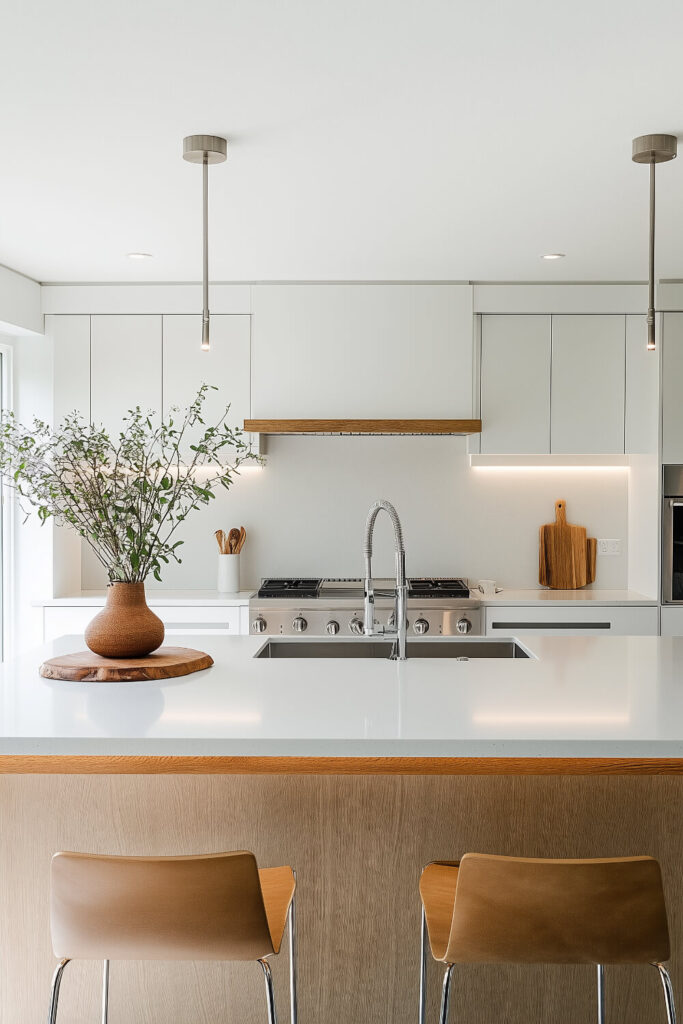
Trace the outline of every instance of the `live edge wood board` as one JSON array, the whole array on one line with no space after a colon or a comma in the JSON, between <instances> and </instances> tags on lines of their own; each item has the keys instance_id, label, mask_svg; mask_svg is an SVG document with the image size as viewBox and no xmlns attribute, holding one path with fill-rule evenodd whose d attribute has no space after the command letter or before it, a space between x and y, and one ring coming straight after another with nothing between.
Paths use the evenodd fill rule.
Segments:
<instances>
[{"instance_id":1,"label":"live edge wood board","mask_svg":"<svg viewBox=\"0 0 683 1024\"><path fill-rule=\"evenodd\" d=\"M236 775L393 776L570 776L683 775L683 758L588 758L544 757L534 758L512 757L459 758L454 757L364 757L208 756L97 755L0 755L0 774L38 774L205 775Z\"/></svg>"},{"instance_id":2,"label":"live edge wood board","mask_svg":"<svg viewBox=\"0 0 683 1024\"><path fill-rule=\"evenodd\" d=\"M482 424L481 419L280 419L276 420L256 419L244 420L244 431L265 434L318 434L323 433L412 434L468 435L481 432Z\"/></svg>"}]
</instances>

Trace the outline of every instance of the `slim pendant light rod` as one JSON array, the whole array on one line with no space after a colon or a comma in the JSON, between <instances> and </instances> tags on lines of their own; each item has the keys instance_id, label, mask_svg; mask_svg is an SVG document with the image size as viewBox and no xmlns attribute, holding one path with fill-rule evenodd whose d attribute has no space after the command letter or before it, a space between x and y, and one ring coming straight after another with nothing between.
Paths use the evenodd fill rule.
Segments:
<instances>
[{"instance_id":1,"label":"slim pendant light rod","mask_svg":"<svg viewBox=\"0 0 683 1024\"><path fill-rule=\"evenodd\" d=\"M655 307L655 164L675 159L677 152L677 136L662 134L653 134L634 138L632 145L632 158L635 163L649 163L650 173L649 219L649 262L648 285L647 337L647 350L655 350L656 318Z\"/></svg>"},{"instance_id":2,"label":"slim pendant light rod","mask_svg":"<svg viewBox=\"0 0 683 1024\"><path fill-rule=\"evenodd\" d=\"M208 155L205 151L203 159L203 298L202 321L202 340L201 345L202 349L208 351L210 346L209 284L208 253Z\"/></svg>"},{"instance_id":3,"label":"slim pendant light rod","mask_svg":"<svg viewBox=\"0 0 683 1024\"><path fill-rule=\"evenodd\" d=\"M655 218L655 173L656 163L653 158L650 162L650 212L649 235L649 278L647 324L647 350L655 350Z\"/></svg>"},{"instance_id":4,"label":"slim pendant light rod","mask_svg":"<svg viewBox=\"0 0 683 1024\"><path fill-rule=\"evenodd\" d=\"M183 158L190 162L202 164L203 262L202 289L202 329L201 346L203 350L208 351L210 347L209 281L208 256L208 170L209 164L224 162L227 157L227 140L221 137L206 135L187 136L183 141Z\"/></svg>"}]
</instances>

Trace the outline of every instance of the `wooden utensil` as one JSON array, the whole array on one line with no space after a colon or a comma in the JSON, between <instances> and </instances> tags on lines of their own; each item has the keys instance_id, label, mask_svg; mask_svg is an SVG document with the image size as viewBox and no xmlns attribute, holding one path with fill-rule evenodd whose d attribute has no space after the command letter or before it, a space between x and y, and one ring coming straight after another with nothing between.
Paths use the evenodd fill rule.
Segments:
<instances>
[{"instance_id":1,"label":"wooden utensil","mask_svg":"<svg viewBox=\"0 0 683 1024\"><path fill-rule=\"evenodd\" d=\"M246 539L246 531L243 525L240 529L240 536L237 547L237 553L240 554L243 547Z\"/></svg>"},{"instance_id":2,"label":"wooden utensil","mask_svg":"<svg viewBox=\"0 0 683 1024\"><path fill-rule=\"evenodd\" d=\"M220 554L225 554L226 552L225 534L223 530L215 530L215 535L218 545Z\"/></svg>"},{"instance_id":3,"label":"wooden utensil","mask_svg":"<svg viewBox=\"0 0 683 1024\"><path fill-rule=\"evenodd\" d=\"M594 538L588 541L585 528L566 522L566 501L560 500L555 503L556 523L546 524L540 528L539 547L539 583L553 589L578 589L595 580L596 542Z\"/></svg>"},{"instance_id":4,"label":"wooden utensil","mask_svg":"<svg viewBox=\"0 0 683 1024\"><path fill-rule=\"evenodd\" d=\"M236 528L232 528L229 532L228 537L228 553L233 554L237 553L237 545L240 539L240 530Z\"/></svg>"}]
</instances>

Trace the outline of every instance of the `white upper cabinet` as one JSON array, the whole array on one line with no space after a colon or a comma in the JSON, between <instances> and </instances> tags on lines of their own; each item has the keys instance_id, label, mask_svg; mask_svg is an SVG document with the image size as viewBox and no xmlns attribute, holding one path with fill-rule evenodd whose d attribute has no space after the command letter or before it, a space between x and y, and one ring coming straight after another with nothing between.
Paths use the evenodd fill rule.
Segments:
<instances>
[{"instance_id":1,"label":"white upper cabinet","mask_svg":"<svg viewBox=\"0 0 683 1024\"><path fill-rule=\"evenodd\" d=\"M285 285L257 285L252 288L252 414L254 418L465 418L472 416L472 288L467 285Z\"/></svg>"},{"instance_id":2,"label":"white upper cabinet","mask_svg":"<svg viewBox=\"0 0 683 1024\"><path fill-rule=\"evenodd\" d=\"M47 315L45 321L45 335L51 339L53 346L53 419L55 424L61 422L66 415L77 411L87 422L90 418L90 317L86 315Z\"/></svg>"},{"instance_id":3,"label":"white upper cabinet","mask_svg":"<svg viewBox=\"0 0 683 1024\"><path fill-rule=\"evenodd\" d=\"M581 454L586 453L612 454L624 452L625 406L625 317L621 315L553 315L552 320L551 419L551 452L557 453Z\"/></svg>"},{"instance_id":4,"label":"white upper cabinet","mask_svg":"<svg viewBox=\"0 0 683 1024\"><path fill-rule=\"evenodd\" d=\"M203 416L206 426L215 425L225 410L226 405L231 405L227 421L229 426L242 428L244 420L250 416L250 317L246 315L212 315L210 325L210 351L201 350L201 315L171 315L163 317L163 416L168 417L171 406L179 406L182 410L194 399L202 382L218 389L208 391L204 406Z\"/></svg>"},{"instance_id":5,"label":"white upper cabinet","mask_svg":"<svg viewBox=\"0 0 683 1024\"><path fill-rule=\"evenodd\" d=\"M91 319L91 419L97 425L102 424L117 435L127 411L139 405L144 411L161 412L162 317L155 315L93 315Z\"/></svg>"},{"instance_id":6,"label":"white upper cabinet","mask_svg":"<svg viewBox=\"0 0 683 1024\"><path fill-rule=\"evenodd\" d=\"M665 464L683 464L683 313L677 312L663 314L662 347L662 461Z\"/></svg>"},{"instance_id":7,"label":"white upper cabinet","mask_svg":"<svg viewBox=\"0 0 683 1024\"><path fill-rule=\"evenodd\" d=\"M481 415L482 421L481 452L487 454L541 454L550 452L550 386L551 318L546 315L483 315L481 329Z\"/></svg>"}]
</instances>

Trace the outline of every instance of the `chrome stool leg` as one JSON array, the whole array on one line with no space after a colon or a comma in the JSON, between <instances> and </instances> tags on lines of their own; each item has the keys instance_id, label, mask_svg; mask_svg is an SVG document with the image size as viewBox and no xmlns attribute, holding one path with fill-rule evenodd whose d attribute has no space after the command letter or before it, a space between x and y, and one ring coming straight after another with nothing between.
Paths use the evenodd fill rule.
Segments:
<instances>
[{"instance_id":1,"label":"chrome stool leg","mask_svg":"<svg viewBox=\"0 0 683 1024\"><path fill-rule=\"evenodd\" d=\"M108 1007L109 985L109 960L103 960L103 977L102 1000L102 1024L108 1024Z\"/></svg>"},{"instance_id":2,"label":"chrome stool leg","mask_svg":"<svg viewBox=\"0 0 683 1024\"><path fill-rule=\"evenodd\" d=\"M419 1024L425 1024L426 1014L426 982L427 962L428 934L425 910L423 905L422 912L421 937L421 959L420 972L419 995Z\"/></svg>"},{"instance_id":3,"label":"chrome stool leg","mask_svg":"<svg viewBox=\"0 0 683 1024\"><path fill-rule=\"evenodd\" d=\"M293 895L288 914L289 946L290 959L289 966L290 996L290 1024L297 1024L298 1014L297 987L297 953L296 930L296 915L295 904L296 894ZM293 870L294 880L296 884L296 872Z\"/></svg>"},{"instance_id":4,"label":"chrome stool leg","mask_svg":"<svg viewBox=\"0 0 683 1024\"><path fill-rule=\"evenodd\" d=\"M442 996L440 1018L440 1024L447 1024L449 1012L450 989L451 979L454 964L448 964L444 975L442 991Z\"/></svg>"},{"instance_id":5,"label":"chrome stool leg","mask_svg":"<svg viewBox=\"0 0 683 1024\"><path fill-rule=\"evenodd\" d=\"M604 975L604 965L598 963L597 968L597 991L598 1013L598 1024L605 1024L605 998Z\"/></svg>"},{"instance_id":6,"label":"chrome stool leg","mask_svg":"<svg viewBox=\"0 0 683 1024\"><path fill-rule=\"evenodd\" d=\"M665 1000L668 1024L676 1024L676 1017L673 991L669 974L666 968L660 962L653 965L657 968L664 991Z\"/></svg>"},{"instance_id":7,"label":"chrome stool leg","mask_svg":"<svg viewBox=\"0 0 683 1024\"><path fill-rule=\"evenodd\" d=\"M52 981L50 1005L48 1017L48 1024L55 1024L56 1020L60 986L64 968L71 961L67 958L62 960L55 970Z\"/></svg>"},{"instance_id":8,"label":"chrome stool leg","mask_svg":"<svg viewBox=\"0 0 683 1024\"><path fill-rule=\"evenodd\" d=\"M273 987L272 974L270 966L265 959L260 959L259 962L263 970L265 979L267 1002L268 1012L268 1024L277 1024L277 1020Z\"/></svg>"}]
</instances>

